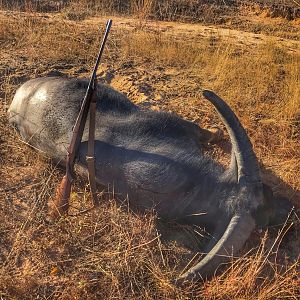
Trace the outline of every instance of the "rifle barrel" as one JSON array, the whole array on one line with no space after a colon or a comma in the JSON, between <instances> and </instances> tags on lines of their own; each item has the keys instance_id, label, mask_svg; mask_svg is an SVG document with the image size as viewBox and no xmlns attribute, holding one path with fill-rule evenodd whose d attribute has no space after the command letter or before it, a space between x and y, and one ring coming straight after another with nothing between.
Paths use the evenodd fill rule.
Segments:
<instances>
[{"instance_id":1,"label":"rifle barrel","mask_svg":"<svg viewBox=\"0 0 300 300\"><path fill-rule=\"evenodd\" d=\"M70 156L70 163L73 164L77 153L76 153L81 141L81 139L86 121L88 112L90 105L92 95L94 88L94 82L96 77L96 73L103 53L105 46L106 41L113 21L109 19L106 24L106 28L100 48L98 54L92 74L90 78L87 90L79 113L74 126L71 142L69 147L68 152Z\"/></svg>"},{"instance_id":2,"label":"rifle barrel","mask_svg":"<svg viewBox=\"0 0 300 300\"><path fill-rule=\"evenodd\" d=\"M96 61L91 77L90 83L92 82L96 75L97 70L100 62L101 56L102 58L102 52L103 54L105 44L108 36L108 34L112 25L112 19L109 19L106 24L106 28L102 41L98 55Z\"/></svg>"},{"instance_id":3,"label":"rifle barrel","mask_svg":"<svg viewBox=\"0 0 300 300\"><path fill-rule=\"evenodd\" d=\"M96 86L95 87L96 74L105 45L111 25L113 20L109 19L106 24L106 28L105 32L99 51L93 71L89 82L88 87L73 129L71 141L69 145L68 150L66 162L66 173L59 186L57 189L56 194L53 205L55 206L50 209L50 215L53 219L60 215L67 213L69 205L69 201L71 189L73 178L73 173L75 161L82 138L83 133L85 126L91 102Z\"/></svg>"}]
</instances>

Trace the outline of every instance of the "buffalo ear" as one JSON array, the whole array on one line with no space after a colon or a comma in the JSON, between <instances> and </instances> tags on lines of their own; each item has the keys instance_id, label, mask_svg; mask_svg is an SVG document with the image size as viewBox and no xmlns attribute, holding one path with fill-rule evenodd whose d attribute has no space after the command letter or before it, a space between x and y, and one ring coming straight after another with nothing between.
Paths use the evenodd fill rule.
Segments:
<instances>
[{"instance_id":1,"label":"buffalo ear","mask_svg":"<svg viewBox=\"0 0 300 300\"><path fill-rule=\"evenodd\" d=\"M264 197L267 202L273 201L274 195L272 190L270 186L264 183L263 184L263 191Z\"/></svg>"},{"instance_id":2,"label":"buffalo ear","mask_svg":"<svg viewBox=\"0 0 300 300\"><path fill-rule=\"evenodd\" d=\"M293 208L293 204L286 198L282 196L275 196L269 185L263 184L263 191L265 202L266 208L264 209L269 210L270 210L270 213L268 225L271 226L276 226L283 225L287 219L289 214Z\"/></svg>"},{"instance_id":3,"label":"buffalo ear","mask_svg":"<svg viewBox=\"0 0 300 300\"><path fill-rule=\"evenodd\" d=\"M287 220L289 215L293 209L293 204L287 198L280 196L278 196L273 198L274 206L273 214L271 216L269 222L269 226L276 226L283 225Z\"/></svg>"}]
</instances>

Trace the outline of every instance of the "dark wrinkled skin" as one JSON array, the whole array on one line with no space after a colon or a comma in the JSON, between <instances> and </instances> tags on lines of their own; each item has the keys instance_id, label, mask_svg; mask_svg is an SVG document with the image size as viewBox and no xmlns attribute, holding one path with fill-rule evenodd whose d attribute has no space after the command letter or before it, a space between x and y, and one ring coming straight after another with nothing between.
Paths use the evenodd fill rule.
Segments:
<instances>
[{"instance_id":1,"label":"dark wrinkled skin","mask_svg":"<svg viewBox=\"0 0 300 300\"><path fill-rule=\"evenodd\" d=\"M274 202L272 191L266 185L264 189L264 201L254 205L246 200L240 201L242 192L230 173L226 172L222 166L201 152L201 144L209 141L206 131L192 123L184 120L173 114L143 110L132 103L123 95L104 85L99 85L98 92L100 99L97 104L96 129L95 135L96 177L98 183L104 186L113 185L115 192L129 198L130 203L142 211L153 207L160 217L170 220L203 226L213 233L215 229L222 234L220 227L227 223L234 212L244 209L251 212L259 227L283 222L291 208L290 203L286 201ZM35 147L45 152L55 161L63 164L74 123L87 87L87 81L76 79L71 80L53 77L35 79L24 84L17 92L9 111L10 122L20 133L22 137ZM85 130L82 143L80 147L78 161L82 173L86 174L87 130Z\"/></svg>"}]
</instances>

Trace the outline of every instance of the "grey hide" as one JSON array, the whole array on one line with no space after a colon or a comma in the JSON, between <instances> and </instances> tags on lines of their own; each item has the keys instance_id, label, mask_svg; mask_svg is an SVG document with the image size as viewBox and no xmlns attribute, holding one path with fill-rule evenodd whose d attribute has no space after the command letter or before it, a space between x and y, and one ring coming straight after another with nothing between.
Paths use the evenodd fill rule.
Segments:
<instances>
[{"instance_id":1,"label":"grey hide","mask_svg":"<svg viewBox=\"0 0 300 300\"><path fill-rule=\"evenodd\" d=\"M221 264L227 261L229 257L241 249L255 227L262 227L268 225L270 219L281 222L287 214L291 205L285 203L283 207L274 203L272 191L262 183L259 172L259 165L249 140L245 131L235 115L225 102L212 92L204 90L204 95L215 107L226 127L232 144L231 165L226 171L221 165L202 153L201 148L202 143L213 141L213 134L173 114L142 109L130 102L125 96L105 85L98 85L98 97L95 134L96 180L101 186L113 185L115 192L127 196L131 205L140 211L153 208L162 219L203 226L215 237L206 248L208 254L195 266L179 277L179 282L189 279L210 278ZM47 154L56 162L65 163L66 152L71 136L71 132L87 87L87 80L49 77L33 79L23 84L17 91L8 112L10 122L19 132L23 140ZM87 127L84 134L79 153L78 164L83 175L86 174ZM280 215L279 221L275 218Z\"/></svg>"}]
</instances>

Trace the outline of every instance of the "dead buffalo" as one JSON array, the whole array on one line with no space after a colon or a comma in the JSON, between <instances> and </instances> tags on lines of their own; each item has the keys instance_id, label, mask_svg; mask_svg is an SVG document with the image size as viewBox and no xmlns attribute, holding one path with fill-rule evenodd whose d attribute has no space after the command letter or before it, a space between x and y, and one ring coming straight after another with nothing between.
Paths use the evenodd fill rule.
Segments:
<instances>
[{"instance_id":1,"label":"dead buffalo","mask_svg":"<svg viewBox=\"0 0 300 300\"><path fill-rule=\"evenodd\" d=\"M113 184L115 192L129 197L129 203L142 210L153 208L161 218L188 224L194 224L205 227L214 237L206 248L207 254L204 259L181 276L180 280L212 276L219 265L243 247L245 242L256 227L261 228L272 222L281 222L287 215L291 205L286 202L274 201L272 191L262 183L258 162L247 134L236 116L226 103L211 91L204 91L203 95L214 105L228 131L232 145L231 163L228 169L201 152L202 144L216 140L217 135L173 114L142 109L131 102L123 95L107 86L99 84L97 90L98 97L95 134L96 178L98 183L105 186ZM8 112L10 122L20 133L22 139L49 155L53 160L63 164L75 121L88 84L87 80L55 77L33 79L25 83L18 89ZM86 174L86 160L88 131L86 127L78 156L79 173Z\"/></svg>"}]
</instances>

